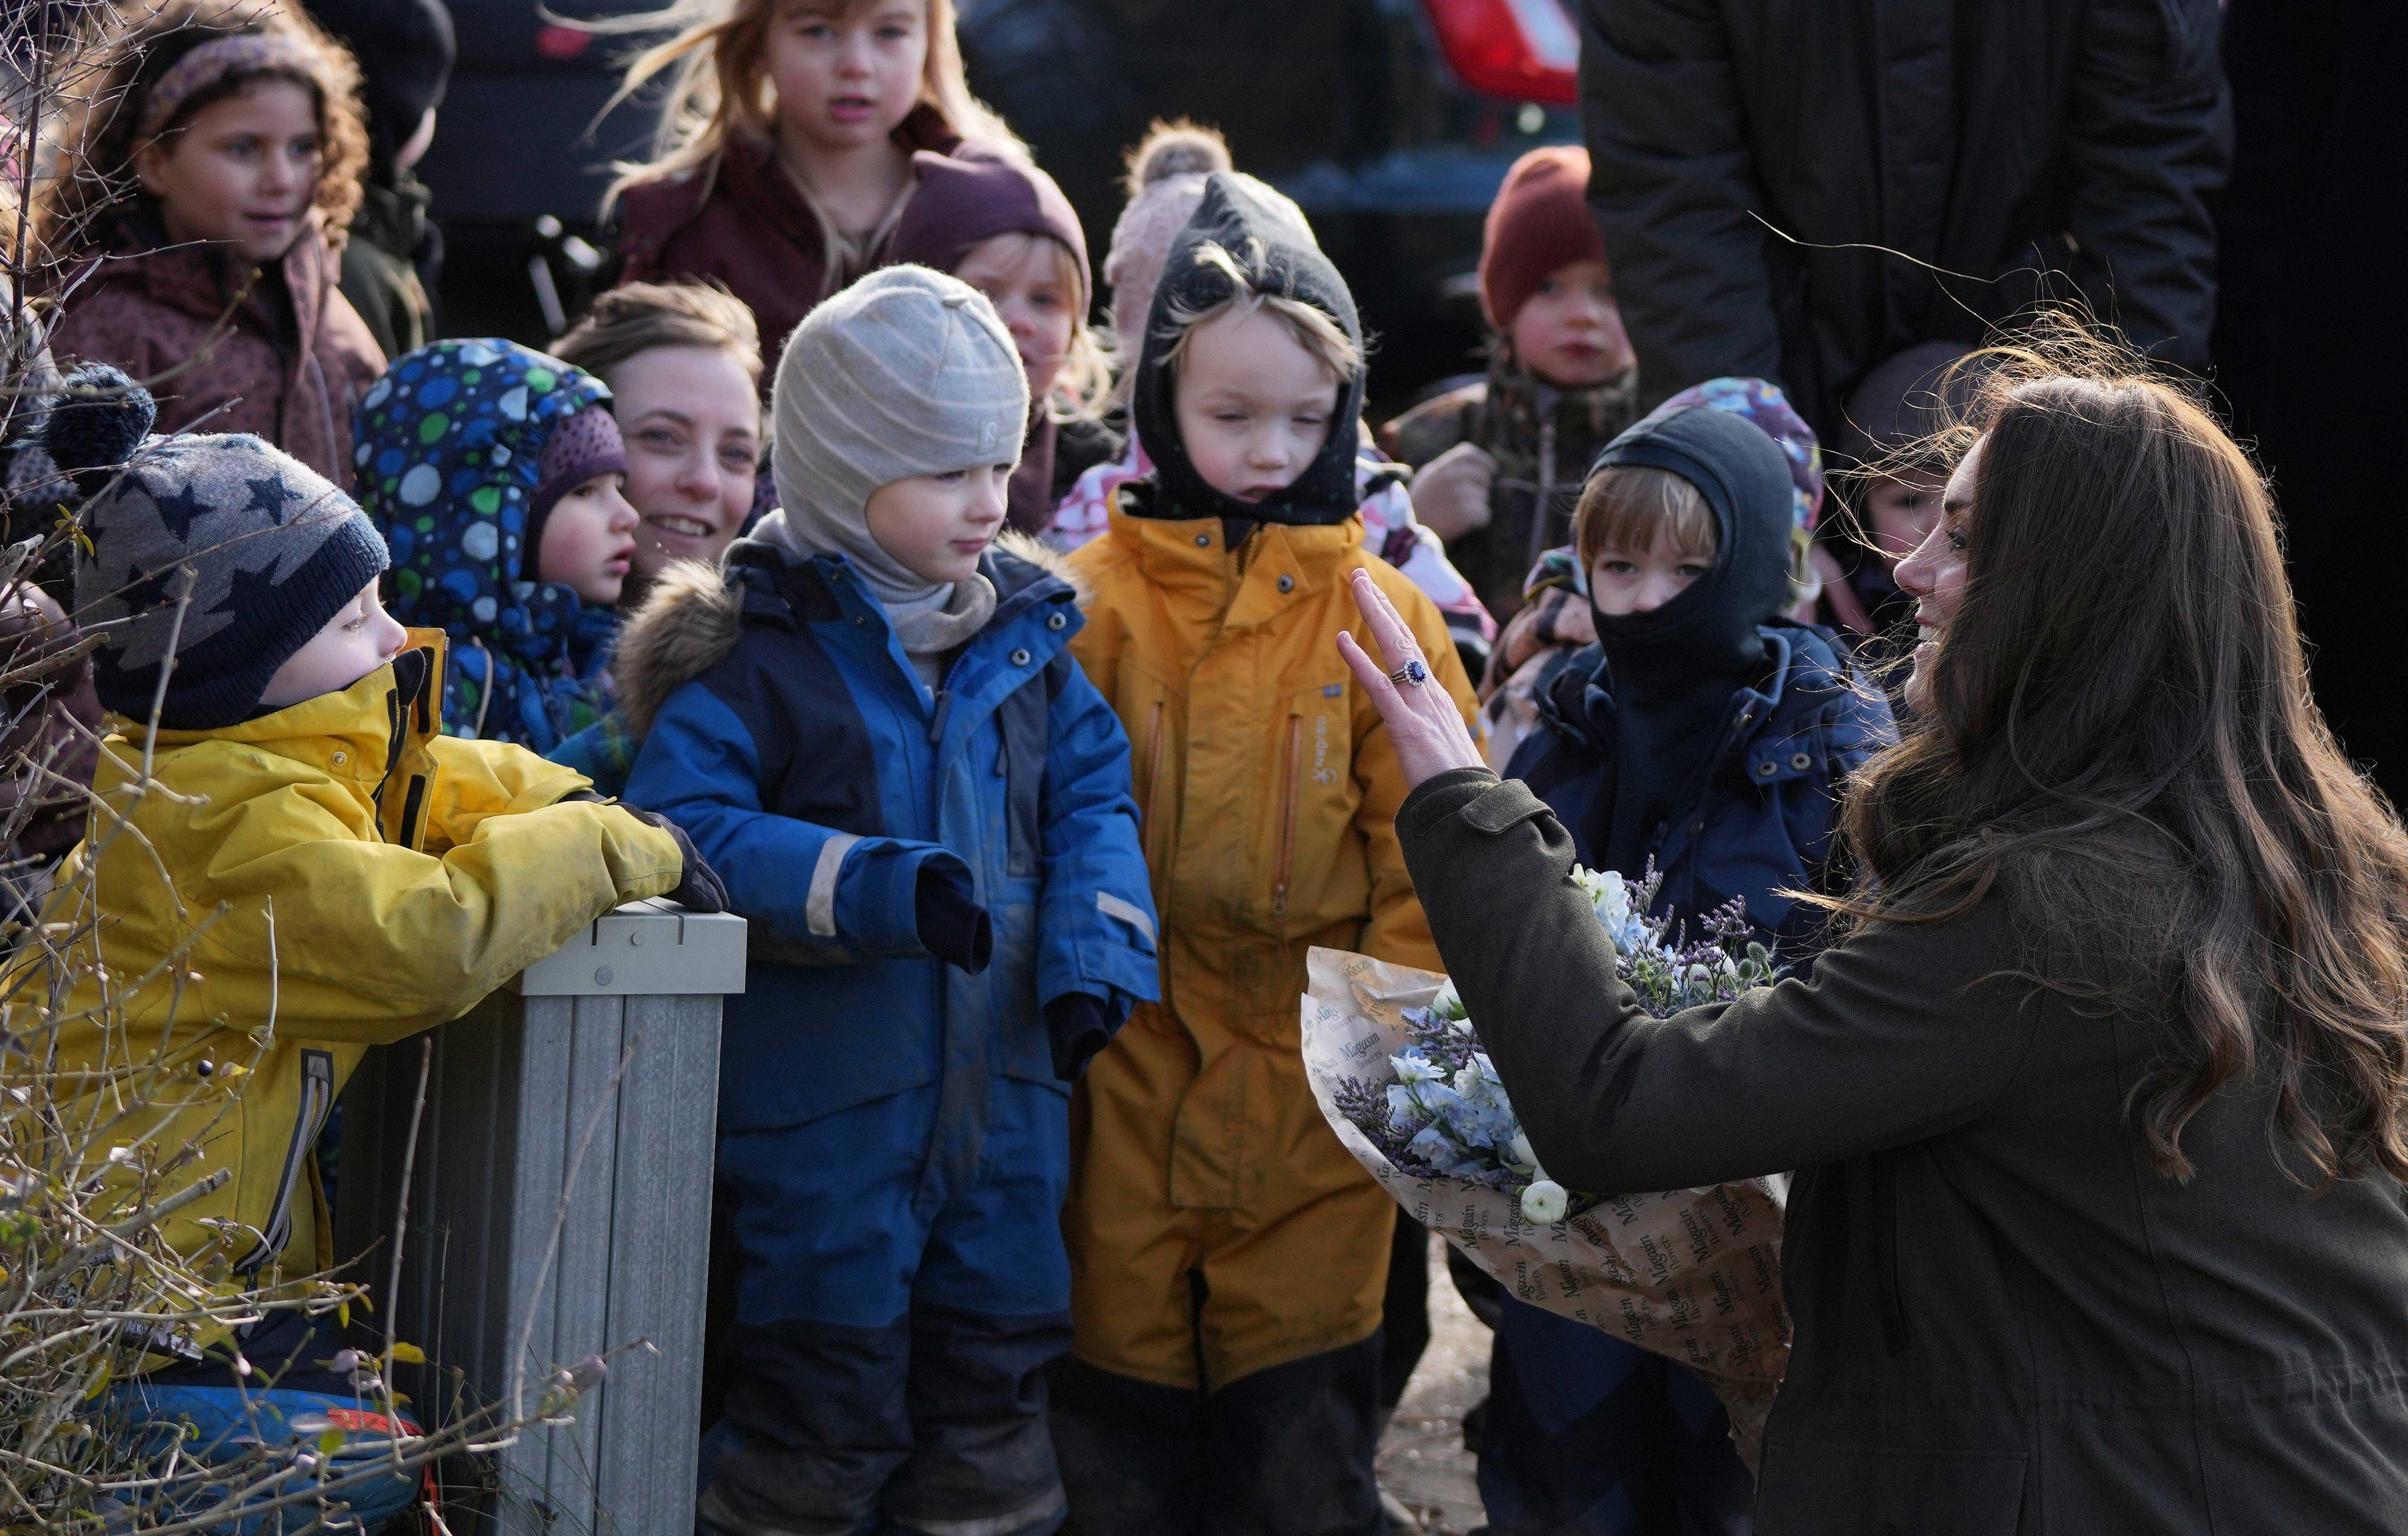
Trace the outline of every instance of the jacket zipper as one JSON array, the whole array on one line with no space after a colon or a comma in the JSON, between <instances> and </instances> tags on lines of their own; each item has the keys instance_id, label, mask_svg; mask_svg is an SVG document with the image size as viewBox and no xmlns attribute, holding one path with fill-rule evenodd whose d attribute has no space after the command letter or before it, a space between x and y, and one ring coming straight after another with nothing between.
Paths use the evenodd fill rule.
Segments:
<instances>
[{"instance_id":1,"label":"jacket zipper","mask_svg":"<svg viewBox=\"0 0 2408 1536\"><path fill-rule=\"evenodd\" d=\"M1526 568L1535 567L1541 555L1553 546L1553 499L1555 481L1554 465L1555 424L1552 410L1541 424L1536 504L1529 547L1525 563Z\"/></svg>"},{"instance_id":2,"label":"jacket zipper","mask_svg":"<svg viewBox=\"0 0 2408 1536\"><path fill-rule=\"evenodd\" d=\"M1164 736L1164 706L1159 700L1154 705L1149 731L1148 764L1148 782L1140 840L1150 859L1158 832L1160 816L1159 805L1164 769L1163 756Z\"/></svg>"},{"instance_id":3,"label":"jacket zipper","mask_svg":"<svg viewBox=\"0 0 2408 1536\"><path fill-rule=\"evenodd\" d=\"M1655 828L1646 851L1650 863L1657 861L1675 826L1694 813L1715 772L1730 751L1738 744L1740 733L1753 724L1753 705L1742 705L1727 723L1716 747L1685 787L1679 802L1682 809Z\"/></svg>"},{"instance_id":4,"label":"jacket zipper","mask_svg":"<svg viewBox=\"0 0 2408 1536\"><path fill-rule=\"evenodd\" d=\"M253 1275L282 1251L290 1239L291 1203L306 1162L335 1098L333 1055L326 1051L306 1050L301 1053L303 1076L301 1100L270 1213L262 1227L260 1242L236 1265L236 1271Z\"/></svg>"},{"instance_id":5,"label":"jacket zipper","mask_svg":"<svg viewBox=\"0 0 2408 1536\"><path fill-rule=\"evenodd\" d=\"M1285 914L1292 871L1297 794L1296 782L1301 760L1302 718L1291 715L1288 741L1283 760L1275 861L1275 882L1271 912L1276 919ZM1284 930L1280 934L1283 951L1287 944Z\"/></svg>"},{"instance_id":6,"label":"jacket zipper","mask_svg":"<svg viewBox=\"0 0 2408 1536\"><path fill-rule=\"evenodd\" d=\"M371 794L371 802L375 809L378 833L389 841L394 840L386 828L384 797L403 753L406 737L406 718L398 687L386 695L389 727L388 757L383 772Z\"/></svg>"}]
</instances>

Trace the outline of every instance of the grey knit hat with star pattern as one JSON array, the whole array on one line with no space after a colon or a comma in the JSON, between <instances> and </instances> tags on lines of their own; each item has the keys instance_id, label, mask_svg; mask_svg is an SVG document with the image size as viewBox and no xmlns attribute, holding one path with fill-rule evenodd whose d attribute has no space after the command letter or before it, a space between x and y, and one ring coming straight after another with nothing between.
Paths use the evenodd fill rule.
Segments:
<instances>
[{"instance_id":1,"label":"grey knit hat with star pattern","mask_svg":"<svg viewBox=\"0 0 2408 1536\"><path fill-rule=\"evenodd\" d=\"M105 635L94 659L94 682L105 708L136 720L148 720L172 647L173 658L158 721L170 729L212 729L250 718L275 672L388 565L387 546L357 503L325 479L254 435L147 436L156 411L148 394L113 367L89 366L70 376L43 429L50 455L87 496L81 518L92 550L76 572L78 624Z\"/></svg>"}]
</instances>

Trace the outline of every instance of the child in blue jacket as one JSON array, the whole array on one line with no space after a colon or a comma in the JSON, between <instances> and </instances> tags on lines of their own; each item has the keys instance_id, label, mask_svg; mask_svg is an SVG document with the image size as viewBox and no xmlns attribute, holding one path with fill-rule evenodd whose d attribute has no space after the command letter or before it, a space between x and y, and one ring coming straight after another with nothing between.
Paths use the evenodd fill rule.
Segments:
<instances>
[{"instance_id":1,"label":"child in blue jacket","mask_svg":"<svg viewBox=\"0 0 2408 1536\"><path fill-rule=\"evenodd\" d=\"M719 1531L977 1530L997 1536L1055 1529L1065 1506L1046 1422L1042 1367L1069 1344L1069 1272L1056 1220L1068 1176L1068 1087L1137 1000L1155 998L1154 926L1123 727L1065 648L1082 622L1072 589L1025 543L996 543L1026 419L1027 389L1014 345L986 299L959 280L908 265L878 271L821 306L794 333L774 380L775 476L782 506L711 567L672 566L623 639L620 706L643 738L626 793L685 828L754 927L747 992L727 1006L720 1109L719 1200L741 1257L724 1418L707 1451L701 1520Z\"/></svg>"},{"instance_id":2,"label":"child in blue jacket","mask_svg":"<svg viewBox=\"0 0 2408 1536\"><path fill-rule=\"evenodd\" d=\"M1573 836L1582 863L1637 878L1651 860L1665 873L1656 909L1689 922L1739 897L1756 928L1794 967L1812 964L1816 910L1784 894L1822 884L1844 776L1897 737L1888 708L1826 629L1783 620L1797 569L1796 494L1782 447L1749 417L1702 402L1661 409L1615 438L1596 462L1578 503L1573 536L1598 642L1573 654L1538 691L1539 726L1522 741L1506 771L1550 803ZM1754 1485L1727 1440L1727 1418L1704 1383L1681 1367L1590 1328L1506 1298L1500 1310L1480 1466L1481 1491L1494 1536L1598 1536L1660 1529L1745 1536Z\"/></svg>"}]
</instances>

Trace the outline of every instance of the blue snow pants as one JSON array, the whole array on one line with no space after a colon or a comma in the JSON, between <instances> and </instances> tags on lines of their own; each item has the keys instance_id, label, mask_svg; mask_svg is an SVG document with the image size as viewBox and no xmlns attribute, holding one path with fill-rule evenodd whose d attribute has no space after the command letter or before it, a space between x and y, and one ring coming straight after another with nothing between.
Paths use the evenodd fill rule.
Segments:
<instances>
[{"instance_id":1,"label":"blue snow pants","mask_svg":"<svg viewBox=\"0 0 2408 1536\"><path fill-rule=\"evenodd\" d=\"M1502 1300L1492 1357L1491 1387L1480 1453L1478 1481L1492 1536L1749 1536L1755 1483L1729 1441L1727 1414L1704 1380L1682 1366L1590 1327L1506 1297Z\"/></svg>"},{"instance_id":2,"label":"blue snow pants","mask_svg":"<svg viewBox=\"0 0 2408 1536\"><path fill-rule=\"evenodd\" d=\"M1058 1087L996 1075L979 1105L962 1105L939 1121L939 1088L932 1084L784 1128L722 1135L718 1197L739 1258L735 1321L724 1342L725 1414L705 1443L701 1512L705 1525L728 1533L767 1529L815 1536L900 1530L944 1536L1040 1536L1061 1525L1065 1502L1047 1421L1043 1368L1070 1344L1069 1274L1058 1222L1068 1177L1067 1097Z\"/></svg>"}]
</instances>

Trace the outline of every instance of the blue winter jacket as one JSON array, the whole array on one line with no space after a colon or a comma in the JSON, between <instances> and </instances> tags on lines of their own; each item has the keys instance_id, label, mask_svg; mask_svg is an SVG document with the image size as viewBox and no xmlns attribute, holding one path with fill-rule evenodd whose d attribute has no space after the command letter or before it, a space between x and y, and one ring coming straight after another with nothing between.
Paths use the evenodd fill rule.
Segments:
<instances>
[{"instance_id":1,"label":"blue winter jacket","mask_svg":"<svg viewBox=\"0 0 2408 1536\"><path fill-rule=\"evenodd\" d=\"M1770 666L1761 683L1734 693L1722 747L1649 843L1665 876L1656 908L1689 920L1739 896L1745 898L1749 919L1794 965L1811 961L1820 913L1777 893L1819 887L1836 823L1841 781L1898 735L1887 703L1854 669L1828 630L1783 622L1758 626ZM1593 645L1575 653L1537 693L1540 725L1518 747L1507 769L1548 803L1574 836L1579 858L1594 858L1586 825L1610 761L1616 719L1602 652Z\"/></svg>"},{"instance_id":2,"label":"blue winter jacket","mask_svg":"<svg viewBox=\"0 0 2408 1536\"><path fill-rule=\"evenodd\" d=\"M1128 743L1117 718L1065 648L1082 622L1070 584L1028 557L998 548L982 559L999 598L990 622L957 653L934 695L920 682L880 606L840 555L793 562L772 546L745 538L730 548L722 575L696 565L671 568L666 592L627 632L620 657L621 705L642 738L625 797L677 821L725 883L733 908L752 924L747 992L726 1000L720 1115L722 1132L788 1127L924 1084L941 1083L946 1104L981 1105L995 1073L1060 1089L1044 1012L1057 999L1083 994L1110 1029L1157 992L1154 918L1131 790ZM982 968L963 919L983 911L993 945Z\"/></svg>"}]
</instances>

